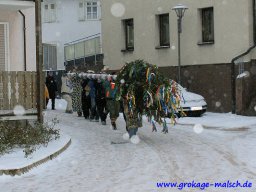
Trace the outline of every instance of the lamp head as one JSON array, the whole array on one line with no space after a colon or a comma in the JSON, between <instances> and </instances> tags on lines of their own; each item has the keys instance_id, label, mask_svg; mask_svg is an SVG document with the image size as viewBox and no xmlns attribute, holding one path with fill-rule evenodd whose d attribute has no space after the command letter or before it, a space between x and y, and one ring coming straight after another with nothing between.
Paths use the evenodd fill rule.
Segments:
<instances>
[{"instance_id":1,"label":"lamp head","mask_svg":"<svg viewBox=\"0 0 256 192\"><path fill-rule=\"evenodd\" d=\"M182 18L183 17L186 10L187 8L188 10L188 7L184 5L180 4L177 5L172 8L173 11L174 9L178 18Z\"/></svg>"}]
</instances>

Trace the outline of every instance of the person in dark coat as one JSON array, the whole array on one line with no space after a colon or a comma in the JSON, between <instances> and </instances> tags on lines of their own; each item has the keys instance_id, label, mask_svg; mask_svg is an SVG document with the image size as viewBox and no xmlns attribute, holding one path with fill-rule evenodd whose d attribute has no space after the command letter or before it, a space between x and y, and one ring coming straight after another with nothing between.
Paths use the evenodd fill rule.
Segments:
<instances>
[{"instance_id":1,"label":"person in dark coat","mask_svg":"<svg viewBox=\"0 0 256 192\"><path fill-rule=\"evenodd\" d=\"M83 114L85 118L85 119L89 119L90 115L90 103L91 103L89 94L90 90L90 88L88 84L89 79L83 79L82 84L82 95L81 100L82 98L82 108Z\"/></svg>"},{"instance_id":2,"label":"person in dark coat","mask_svg":"<svg viewBox=\"0 0 256 192\"><path fill-rule=\"evenodd\" d=\"M94 121L99 121L99 117L96 109L96 88L95 86L96 82L95 80L91 78L88 83L88 84L90 88L89 97L90 95L91 107L90 109L91 113L90 120L92 121L96 120Z\"/></svg>"},{"instance_id":3,"label":"person in dark coat","mask_svg":"<svg viewBox=\"0 0 256 192\"><path fill-rule=\"evenodd\" d=\"M53 72L49 72L47 77L46 78L46 84L49 94L49 98L51 99L52 103L52 110L55 110L55 101L57 89L57 85L55 80L53 76Z\"/></svg>"},{"instance_id":4,"label":"person in dark coat","mask_svg":"<svg viewBox=\"0 0 256 192\"><path fill-rule=\"evenodd\" d=\"M95 83L96 93L96 104L97 112L100 117L102 125L106 125L106 121L107 113L106 106L105 89L103 85L103 82L99 79L101 78L98 78L96 84Z\"/></svg>"}]
</instances>

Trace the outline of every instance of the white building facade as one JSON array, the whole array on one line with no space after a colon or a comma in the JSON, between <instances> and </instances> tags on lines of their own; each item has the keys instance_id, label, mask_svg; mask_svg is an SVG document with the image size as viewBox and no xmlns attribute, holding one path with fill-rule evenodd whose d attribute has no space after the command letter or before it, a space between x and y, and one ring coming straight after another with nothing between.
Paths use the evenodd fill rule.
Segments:
<instances>
[{"instance_id":1,"label":"white building facade","mask_svg":"<svg viewBox=\"0 0 256 192\"><path fill-rule=\"evenodd\" d=\"M81 63L77 64L75 62L75 56L79 56L78 60L79 59L86 56L86 46L82 45L82 42L87 41L93 38L97 37L98 47L100 46L101 38L101 6L99 1L95 0L44 0L42 4L42 38L44 53L44 70L64 70L66 64L70 61L71 64L76 65L81 65ZM75 54L75 46L76 48L76 55ZM79 45L75 45L79 43Z\"/></svg>"}]
</instances>

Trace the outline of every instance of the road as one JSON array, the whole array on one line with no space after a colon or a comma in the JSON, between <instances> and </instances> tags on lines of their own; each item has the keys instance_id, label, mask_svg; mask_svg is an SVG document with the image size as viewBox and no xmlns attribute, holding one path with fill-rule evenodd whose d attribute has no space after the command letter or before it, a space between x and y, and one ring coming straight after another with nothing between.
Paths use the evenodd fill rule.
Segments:
<instances>
[{"instance_id":1,"label":"road","mask_svg":"<svg viewBox=\"0 0 256 192\"><path fill-rule=\"evenodd\" d=\"M118 142L123 142L122 136L125 131L124 121L121 116L117 122L118 130L114 131L110 129L110 124L109 119L105 127L99 123L87 121L80 117L64 113L57 110L58 111L47 111L46 117L50 119L56 116L60 121L58 126L62 131L71 136L72 140L71 146L57 158L40 166L21 176L12 177L6 176L0 176L0 188L5 192L14 191L37 192L43 192L47 191L51 192L78 192L82 191L91 192L107 191L111 192L128 191L144 192L167 191L181 191L177 189L157 188L156 182L206 182L213 183L215 182L238 181L242 183L247 180L256 185L256 166L255 162L256 152L255 146L256 142L256 127L242 127L239 129L221 130L210 128L205 128L200 134L196 133L191 125L176 125L170 128L168 134L161 133L161 127L158 127L158 133L151 133L151 127L148 122L144 122L144 127L139 130L139 135L142 141L137 145L129 143L117 144L109 144L113 141ZM211 188L206 191L225 191L225 189L219 189ZM227 189L226 191L241 191L241 189ZM186 188L182 191L200 191ZM245 191L253 191L253 189L246 189Z\"/></svg>"}]
</instances>

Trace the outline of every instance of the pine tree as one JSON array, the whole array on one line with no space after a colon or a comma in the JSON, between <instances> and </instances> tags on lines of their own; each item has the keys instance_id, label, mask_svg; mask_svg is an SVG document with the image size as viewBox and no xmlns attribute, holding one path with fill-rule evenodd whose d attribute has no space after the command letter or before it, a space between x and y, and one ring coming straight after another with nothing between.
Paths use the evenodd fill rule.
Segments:
<instances>
[{"instance_id":1,"label":"pine tree","mask_svg":"<svg viewBox=\"0 0 256 192\"><path fill-rule=\"evenodd\" d=\"M163 132L167 133L168 131L165 119L166 117L170 117L172 122L175 123L175 120L181 108L180 103L180 90L178 89L178 85L175 81L165 78L159 71L157 66L148 63L143 60L136 60L129 63L125 64L118 74L116 80L117 87L119 87L117 94L117 99L123 98L127 98L128 107L130 116L134 113L140 115L146 115L152 123L153 127L153 131L157 131L154 122L163 123Z\"/></svg>"}]
</instances>

